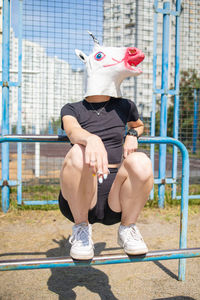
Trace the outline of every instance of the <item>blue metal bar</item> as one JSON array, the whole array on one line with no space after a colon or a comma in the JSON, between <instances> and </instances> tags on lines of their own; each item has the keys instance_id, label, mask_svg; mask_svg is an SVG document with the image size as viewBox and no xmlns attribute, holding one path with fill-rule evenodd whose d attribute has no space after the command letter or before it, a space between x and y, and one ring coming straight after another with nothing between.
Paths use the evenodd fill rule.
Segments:
<instances>
[{"instance_id":1,"label":"blue metal bar","mask_svg":"<svg viewBox=\"0 0 200 300\"><path fill-rule=\"evenodd\" d=\"M182 156L182 179L181 200L181 219L180 240L180 244L179 242L180 249L186 248L187 246L187 232L188 210L188 205L189 183L189 157L188 152L186 148L180 141L170 138L165 138L159 137L153 139L153 142L156 143L167 143L174 145L175 145L180 149ZM185 271L186 263L184 259L183 259L179 261L179 272L178 276L179 280L185 280ZM151 143L150 141L143 139L139 142L142 143L145 141L145 143Z\"/></svg>"},{"instance_id":2,"label":"blue metal bar","mask_svg":"<svg viewBox=\"0 0 200 300\"><path fill-rule=\"evenodd\" d=\"M198 116L199 100L200 90L198 90L194 89L194 116L193 133L193 146L192 151L195 155L196 151L196 148L198 132Z\"/></svg>"},{"instance_id":3,"label":"blue metal bar","mask_svg":"<svg viewBox=\"0 0 200 300\"><path fill-rule=\"evenodd\" d=\"M23 204L26 205L54 205L58 204L58 200L27 200L23 199Z\"/></svg>"},{"instance_id":4,"label":"blue metal bar","mask_svg":"<svg viewBox=\"0 0 200 300\"><path fill-rule=\"evenodd\" d=\"M5 183L9 186L14 186L18 185L18 181L14 180L9 180L5 182L2 180L0 180L0 186L3 186Z\"/></svg>"},{"instance_id":5,"label":"blue metal bar","mask_svg":"<svg viewBox=\"0 0 200 300\"><path fill-rule=\"evenodd\" d=\"M180 16L176 16L176 23L175 44L175 89L177 92L174 97L174 109L173 118L174 122L173 131L173 137L178 140L179 122L179 92L180 72L180 58L179 60L180 52ZM173 150L172 171L172 177L176 179L177 177L177 164L178 154L177 147L173 146ZM176 199L176 183L175 183L173 184L172 185L172 199ZM181 0L177 0L176 3L176 11L180 13L181 9Z\"/></svg>"},{"instance_id":6,"label":"blue metal bar","mask_svg":"<svg viewBox=\"0 0 200 300\"><path fill-rule=\"evenodd\" d=\"M19 0L19 20L18 25L19 29L18 40L18 81L19 85L18 90L18 113L17 130L17 134L22 134L22 90L21 86L22 82L22 21L23 5L23 1ZM22 143L17 143L17 178L19 182L19 183L17 187L17 204L21 206L22 200Z\"/></svg>"},{"instance_id":7,"label":"blue metal bar","mask_svg":"<svg viewBox=\"0 0 200 300\"><path fill-rule=\"evenodd\" d=\"M168 89L168 66L169 46L169 32L170 22L169 15L164 13L163 18L163 38L162 59L162 89ZM162 93L161 98L161 102L160 123L160 136L162 137L166 137L167 135L167 95ZM159 177L161 180L165 180L166 166L166 145L160 145L159 150ZM164 207L165 185L163 184L159 184L158 187L158 199L159 207L162 208ZM171 9L170 8L170 3L168 2L164 2L163 4L163 8L167 10Z\"/></svg>"},{"instance_id":8,"label":"blue metal bar","mask_svg":"<svg viewBox=\"0 0 200 300\"><path fill-rule=\"evenodd\" d=\"M188 199L200 199L200 194L198 195L189 195ZM179 200L181 199L181 196L176 196L176 199Z\"/></svg>"},{"instance_id":9,"label":"blue metal bar","mask_svg":"<svg viewBox=\"0 0 200 300\"><path fill-rule=\"evenodd\" d=\"M116 264L125 263L144 262L162 260L168 260L188 258L193 258L200 257L200 248L192 248L188 249L179 249L158 251L153 251L149 252L145 255L129 256L125 254L110 254L97 256L90 260L74 260L69 257L57 257L41 258L18 260L8 260L0 261L0 271L22 270L33 269L61 268L62 267L82 267L100 265Z\"/></svg>"},{"instance_id":10,"label":"blue metal bar","mask_svg":"<svg viewBox=\"0 0 200 300\"><path fill-rule=\"evenodd\" d=\"M176 182L176 179L170 178L165 178L165 183L167 184L171 184ZM156 184L161 184L162 183L162 179L156 178L154 180L155 185Z\"/></svg>"},{"instance_id":11,"label":"blue metal bar","mask_svg":"<svg viewBox=\"0 0 200 300\"><path fill-rule=\"evenodd\" d=\"M157 89L156 88L156 84L157 64L157 27L158 29L157 22L158 16L155 12L154 15L154 28L153 35L154 33L153 42L153 90ZM155 136L155 130L156 110L156 96L153 92L152 99L152 106L151 119L151 123L150 134L152 137ZM155 145L153 144L151 144L150 149L150 156L152 164L153 173L154 175L155 169L155 156L154 158L155 150ZM154 198L154 187L153 187L150 194L150 199L153 200ZM157 7L158 3L158 0L155 0L154 3L154 7Z\"/></svg>"},{"instance_id":12,"label":"blue metal bar","mask_svg":"<svg viewBox=\"0 0 200 300\"><path fill-rule=\"evenodd\" d=\"M155 10L155 13L160 13L164 15L172 15L177 17L178 16L179 17L180 16L180 12L171 10L169 9L162 9L158 8L153 10Z\"/></svg>"},{"instance_id":13,"label":"blue metal bar","mask_svg":"<svg viewBox=\"0 0 200 300\"><path fill-rule=\"evenodd\" d=\"M9 64L10 42L10 0L3 0L3 29L2 52L2 82L9 82ZM9 86L5 84L2 87L2 135L9 134ZM5 142L2 146L2 180L5 184L9 179L9 144ZM3 212L7 212L9 208L9 195L10 191L9 186L6 184L2 186L2 208Z\"/></svg>"},{"instance_id":14,"label":"blue metal bar","mask_svg":"<svg viewBox=\"0 0 200 300\"><path fill-rule=\"evenodd\" d=\"M63 143L69 142L69 140L67 136L49 135L7 135L3 136L0 136L0 143L11 142L34 142L32 143L39 142L45 142L43 143L52 142L65 142Z\"/></svg>"},{"instance_id":15,"label":"blue metal bar","mask_svg":"<svg viewBox=\"0 0 200 300\"><path fill-rule=\"evenodd\" d=\"M179 141L172 138L164 137L142 137L137 141L142 144L152 144L150 143L159 144L171 144L176 146L180 149L182 156L182 177L181 200L181 211L180 216L181 220L180 221L181 225L180 230L180 241L179 245L180 249L187 248L187 229L188 207L188 203L189 181L189 157L188 152L185 146ZM0 143L7 142L69 142L68 138L65 136L33 136L6 136L0 137ZM179 264L179 279L184 281L185 277L185 261L182 259Z\"/></svg>"},{"instance_id":16,"label":"blue metal bar","mask_svg":"<svg viewBox=\"0 0 200 300\"><path fill-rule=\"evenodd\" d=\"M176 95L180 92L179 91L174 89L159 89L155 88L154 90L153 88L153 93L156 94L163 94Z\"/></svg>"},{"instance_id":17,"label":"blue metal bar","mask_svg":"<svg viewBox=\"0 0 200 300\"><path fill-rule=\"evenodd\" d=\"M13 86L14 87L18 87L19 85L19 83L18 82L4 81L0 81L0 86L5 86L9 87Z\"/></svg>"}]
</instances>

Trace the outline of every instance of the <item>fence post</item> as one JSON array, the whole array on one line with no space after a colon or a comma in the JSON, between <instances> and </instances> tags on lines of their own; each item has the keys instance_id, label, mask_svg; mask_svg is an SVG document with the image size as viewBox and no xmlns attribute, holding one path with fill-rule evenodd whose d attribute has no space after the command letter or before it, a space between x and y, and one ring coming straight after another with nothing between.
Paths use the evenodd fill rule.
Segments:
<instances>
[{"instance_id":1,"label":"fence post","mask_svg":"<svg viewBox=\"0 0 200 300\"><path fill-rule=\"evenodd\" d=\"M155 136L155 131L156 113L156 93L154 92L156 88L156 84L157 64L157 27L158 21L157 23L158 18L158 14L156 11L157 6L158 4L158 0L155 0L154 3L154 28L153 35L154 33L153 44L153 88L152 103L151 122L151 126L150 133L152 137ZM153 172L154 174L155 168L155 158L154 153L155 155L155 145L153 144L151 144L150 149L150 155L152 164ZM154 198L154 187L151 191L150 195L150 199L153 200Z\"/></svg>"},{"instance_id":2,"label":"fence post","mask_svg":"<svg viewBox=\"0 0 200 300\"><path fill-rule=\"evenodd\" d=\"M19 13L18 24L19 28L18 41L18 113L17 130L17 134L22 134L22 83L22 18L23 0L19 0ZM22 143L17 143L17 177L18 181L17 192L17 204L20 205L22 204Z\"/></svg>"},{"instance_id":3,"label":"fence post","mask_svg":"<svg viewBox=\"0 0 200 300\"><path fill-rule=\"evenodd\" d=\"M9 134L9 64L10 42L10 0L3 0L3 27L2 50L2 135ZM2 146L2 208L3 212L7 212L9 208L9 198L10 190L8 182L9 182L9 143L3 143Z\"/></svg>"},{"instance_id":4,"label":"fence post","mask_svg":"<svg viewBox=\"0 0 200 300\"><path fill-rule=\"evenodd\" d=\"M167 102L168 80L168 67L169 45L169 39L170 15L166 13L166 11L170 11L170 3L168 2L164 2L163 5L163 9L165 13L163 13L163 39L162 44L163 42L162 53L162 82L161 87L164 91L161 96L161 101L160 124L160 136L162 137L166 137L167 135ZM160 209L164 207L165 182L166 168L166 145L160 145L159 150L159 178L162 182L158 185L158 193L159 199L158 201Z\"/></svg>"},{"instance_id":5,"label":"fence post","mask_svg":"<svg viewBox=\"0 0 200 300\"><path fill-rule=\"evenodd\" d=\"M174 97L174 109L173 120L174 124L173 129L173 137L178 140L179 122L179 91L180 71L180 58L179 60L180 54L179 56L180 48L180 15L177 15L176 18L176 23L175 44L175 81L174 79L176 93ZM172 178L175 179L177 178L177 165L178 151L177 147L173 146L173 157L172 174ZM172 183L172 199L176 199L176 183ZM181 0L177 0L176 3L176 11L180 14L181 10Z\"/></svg>"},{"instance_id":6,"label":"fence post","mask_svg":"<svg viewBox=\"0 0 200 300\"><path fill-rule=\"evenodd\" d=\"M198 89L194 89L194 116L193 133L193 146L192 151L195 155L196 151L196 147L198 131L198 114L199 102L200 90Z\"/></svg>"}]
</instances>

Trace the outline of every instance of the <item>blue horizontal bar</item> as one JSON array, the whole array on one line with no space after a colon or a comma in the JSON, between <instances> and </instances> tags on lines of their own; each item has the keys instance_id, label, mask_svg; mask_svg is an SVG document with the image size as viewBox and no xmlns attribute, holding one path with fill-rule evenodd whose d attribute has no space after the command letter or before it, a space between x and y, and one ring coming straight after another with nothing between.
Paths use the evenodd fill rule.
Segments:
<instances>
[{"instance_id":1,"label":"blue horizontal bar","mask_svg":"<svg viewBox=\"0 0 200 300\"><path fill-rule=\"evenodd\" d=\"M11 186L16 186L20 183L18 181L12 180L8 180L7 182L8 184L6 185ZM5 185L3 180L0 180L0 186L1 186Z\"/></svg>"},{"instance_id":2,"label":"blue horizontal bar","mask_svg":"<svg viewBox=\"0 0 200 300\"><path fill-rule=\"evenodd\" d=\"M58 204L58 200L24 200L22 201L24 205L49 205L56 204L54 205Z\"/></svg>"},{"instance_id":3,"label":"blue horizontal bar","mask_svg":"<svg viewBox=\"0 0 200 300\"><path fill-rule=\"evenodd\" d=\"M192 199L200 199L200 195L189 195L189 197L187 198ZM176 196L176 199L179 199L177 200L181 199L181 196Z\"/></svg>"},{"instance_id":4,"label":"blue horizontal bar","mask_svg":"<svg viewBox=\"0 0 200 300\"><path fill-rule=\"evenodd\" d=\"M164 94L168 95L166 94L171 95L178 95L179 93L179 91L178 90L170 89L172 90L165 89L167 90L163 89L153 89L153 93L156 94Z\"/></svg>"},{"instance_id":5,"label":"blue horizontal bar","mask_svg":"<svg viewBox=\"0 0 200 300\"><path fill-rule=\"evenodd\" d=\"M176 183L176 179L170 178L165 178L164 181L164 183L169 184ZM163 179L157 178L155 178L154 181L155 184L162 184L163 183Z\"/></svg>"},{"instance_id":6,"label":"blue horizontal bar","mask_svg":"<svg viewBox=\"0 0 200 300\"><path fill-rule=\"evenodd\" d=\"M6 86L10 87L8 86L20 87L21 85L21 83L17 82L13 82L9 81L7 82L3 81L5 82L1 81L0 82L0 86Z\"/></svg>"},{"instance_id":7,"label":"blue horizontal bar","mask_svg":"<svg viewBox=\"0 0 200 300\"><path fill-rule=\"evenodd\" d=\"M22 270L31 269L45 269L50 268L73 267L82 267L98 265L116 264L123 263L127 263L142 262L162 260L169 260L187 258L191 258L200 257L200 248L193 248L189 249L176 249L172 250L152 251L149 252L145 255L129 256L125 254L103 255L95 257L91 260L74 260L69 257L58 257L34 259L16 260L8 260L0 261L0 271Z\"/></svg>"},{"instance_id":8,"label":"blue horizontal bar","mask_svg":"<svg viewBox=\"0 0 200 300\"><path fill-rule=\"evenodd\" d=\"M9 142L69 142L69 140L67 136L63 135L59 136L60 135L24 135L18 134L20 135L8 135L0 136L0 143Z\"/></svg>"},{"instance_id":9,"label":"blue horizontal bar","mask_svg":"<svg viewBox=\"0 0 200 300\"><path fill-rule=\"evenodd\" d=\"M175 16L180 16L180 12L176 11L173 11L168 9L154 8L154 11L157 13L165 14L169 14Z\"/></svg>"}]
</instances>

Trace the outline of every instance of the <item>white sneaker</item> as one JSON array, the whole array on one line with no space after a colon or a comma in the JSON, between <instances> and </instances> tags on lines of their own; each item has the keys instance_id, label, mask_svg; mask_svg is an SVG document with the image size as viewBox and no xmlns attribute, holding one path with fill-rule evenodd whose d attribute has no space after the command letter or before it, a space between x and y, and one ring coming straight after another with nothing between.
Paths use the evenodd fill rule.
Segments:
<instances>
[{"instance_id":1,"label":"white sneaker","mask_svg":"<svg viewBox=\"0 0 200 300\"><path fill-rule=\"evenodd\" d=\"M92 236L92 228L91 224L84 223L80 223L73 226L73 230L72 235L69 240L69 241L72 245L70 252L70 256L75 259L83 260L86 259L92 259L94 255Z\"/></svg>"},{"instance_id":2,"label":"white sneaker","mask_svg":"<svg viewBox=\"0 0 200 300\"><path fill-rule=\"evenodd\" d=\"M133 255L146 254L148 251L148 249L139 231L139 230L135 224L130 224L132 225L126 226L120 225L118 232L118 244L122 247L123 247L125 252L128 254Z\"/></svg>"}]
</instances>

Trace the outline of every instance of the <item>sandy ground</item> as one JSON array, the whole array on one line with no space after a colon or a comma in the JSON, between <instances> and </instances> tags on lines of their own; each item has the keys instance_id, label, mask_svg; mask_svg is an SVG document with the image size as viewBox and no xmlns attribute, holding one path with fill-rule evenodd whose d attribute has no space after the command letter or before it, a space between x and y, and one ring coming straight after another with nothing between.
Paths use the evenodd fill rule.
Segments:
<instances>
[{"instance_id":1,"label":"sandy ground","mask_svg":"<svg viewBox=\"0 0 200 300\"><path fill-rule=\"evenodd\" d=\"M111 265L81 268L68 268L36 270L0 272L0 300L30 300L52 300L57 299L62 300L81 299L86 300L106 299L110 300L123 299L155 299L178 299L196 300L200 299L200 258L187 259L186 276L186 282L177 281L178 260ZM71 230L72 223L64 219L58 210L53 211L12 211L6 214L0 213L0 260L39 257L52 257L69 255L70 246L68 240ZM139 219L138 225L150 250L178 248L179 232L179 208L169 208L161 211L157 209L145 209ZM107 227L96 223L93 227L93 238L95 245L95 254L114 253L122 253L117 244L117 231L118 225ZM200 212L197 207L196 213L190 211L188 229L188 247L200 247Z\"/></svg>"}]
</instances>

